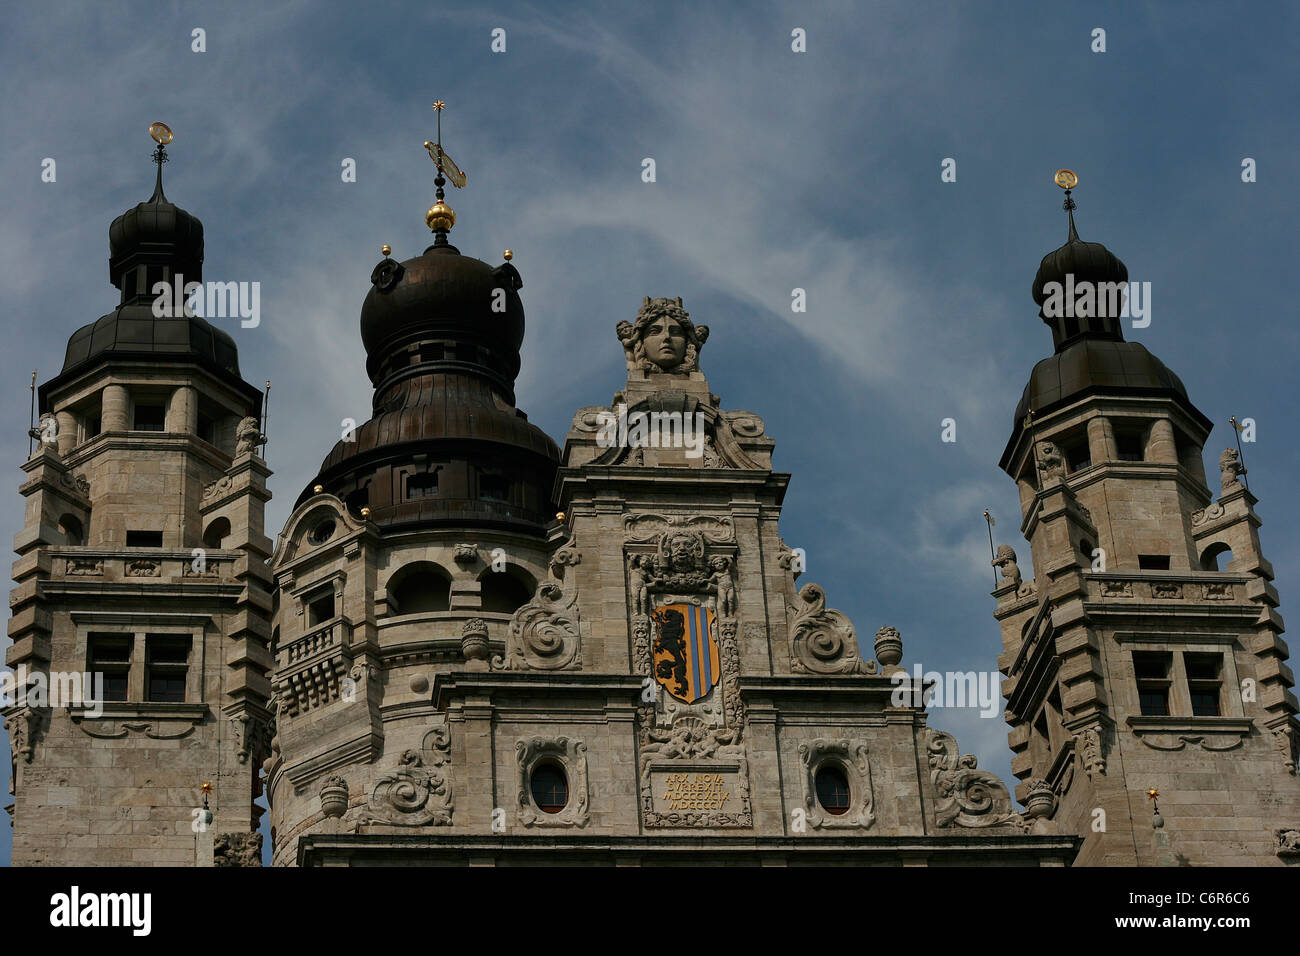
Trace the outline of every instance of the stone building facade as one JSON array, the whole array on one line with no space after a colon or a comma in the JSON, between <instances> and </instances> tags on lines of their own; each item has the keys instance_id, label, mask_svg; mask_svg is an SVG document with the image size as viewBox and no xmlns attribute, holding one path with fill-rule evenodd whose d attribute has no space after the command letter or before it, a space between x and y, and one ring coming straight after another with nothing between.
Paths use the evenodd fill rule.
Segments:
<instances>
[{"instance_id":1,"label":"stone building facade","mask_svg":"<svg viewBox=\"0 0 1300 956\"><path fill-rule=\"evenodd\" d=\"M45 674L98 670L112 675L102 713L28 700L4 711L14 757L14 863L256 865L260 788L269 800L273 866L565 863L843 863L888 865L1169 863L1121 844L1155 845L1141 791L1161 783L1188 799L1165 807L1176 850L1189 862L1288 860L1286 826L1297 826L1293 697L1250 493L1233 486L1213 505L1195 463L1210 427L1154 358L1159 387L1064 389L1066 356L1127 342L1061 326L1057 362L1033 379L1002 466L1019 481L1038 580L1023 581L1010 548L999 553L1005 583L996 590L1018 797L928 720L922 687L906 673L901 632L882 625L868 648L816 583L802 582L803 556L783 543L777 526L790 475L772 471L773 440L758 414L727 408L703 372L708 332L677 299L647 298L610 335L610 360L626 364L626 386L608 403L578 410L561 449L514 405L524 323L519 270L464 256L453 246L440 166L430 248L400 263L383 251L360 312L374 414L329 452L272 546L261 526L268 471L260 455L259 393L240 378L233 342L199 318L153 319L146 294L154 281L202 275L202 225L156 192L109 231L120 309L73 335L63 372L41 388L42 442L26 465L27 525L18 537L9 664ZM1167 659L1170 717L1133 720L1136 668ZM1191 716L1206 700L1212 654L1220 654L1220 715ZM1231 804L1235 826L1215 844L1204 807ZM1143 460L1118 459L1119 437L1142 425ZM1110 555L1102 572L1078 558L1088 544ZM1260 690L1248 704L1230 693L1246 675ZM1234 551L1228 569L1201 570L1225 545ZM1140 568L1137 554L1169 557L1167 570ZM1105 833L1091 831L1095 807L1109 815ZM1068 454L1085 434L1090 463Z\"/></svg>"}]
</instances>

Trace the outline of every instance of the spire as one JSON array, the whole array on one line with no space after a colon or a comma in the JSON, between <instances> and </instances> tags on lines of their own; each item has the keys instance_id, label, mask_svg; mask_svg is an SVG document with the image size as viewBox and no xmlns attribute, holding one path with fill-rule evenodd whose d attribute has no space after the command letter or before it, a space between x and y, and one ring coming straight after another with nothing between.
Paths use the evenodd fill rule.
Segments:
<instances>
[{"instance_id":1,"label":"spire","mask_svg":"<svg viewBox=\"0 0 1300 956\"><path fill-rule=\"evenodd\" d=\"M154 122L149 128L150 137L158 144L153 154L153 160L157 166L157 170L155 190L149 201L150 203L167 202L162 185L162 165L169 160L165 147L172 142L174 137L172 131L164 122Z\"/></svg>"},{"instance_id":2,"label":"spire","mask_svg":"<svg viewBox=\"0 0 1300 956\"><path fill-rule=\"evenodd\" d=\"M1077 175L1070 169L1059 169L1054 176L1055 183L1065 191L1065 199L1062 207L1067 211L1069 224L1067 242L1076 242L1080 241L1073 218L1073 210L1077 207L1071 196L1071 192L1078 182Z\"/></svg>"},{"instance_id":3,"label":"spire","mask_svg":"<svg viewBox=\"0 0 1300 956\"><path fill-rule=\"evenodd\" d=\"M437 168L437 175L435 179L436 193L436 202L426 213L426 223L435 234L435 247L448 247L447 234L454 225L456 220L455 212L444 202L445 194L443 188L449 178L452 184L458 188L463 188L466 183L466 176L444 151L441 145L441 113L445 107L444 101L437 100L432 104L437 116L437 138L435 142L425 141L423 144Z\"/></svg>"}]
</instances>

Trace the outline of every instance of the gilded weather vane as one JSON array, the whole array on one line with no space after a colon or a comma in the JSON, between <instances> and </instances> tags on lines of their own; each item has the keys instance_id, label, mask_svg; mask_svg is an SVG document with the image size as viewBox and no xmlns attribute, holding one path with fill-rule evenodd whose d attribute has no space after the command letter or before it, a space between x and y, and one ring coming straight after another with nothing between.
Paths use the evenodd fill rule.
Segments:
<instances>
[{"instance_id":1,"label":"gilded weather vane","mask_svg":"<svg viewBox=\"0 0 1300 956\"><path fill-rule=\"evenodd\" d=\"M447 245L446 234L454 226L456 219L454 211L444 202L444 192L443 187L448 179L456 188L463 188L467 181L465 175L441 147L441 113L445 106L444 101L438 100L432 104L437 116L437 138L435 142L425 141L424 146L435 163L437 170L435 181L436 191L436 202L426 213L426 223L436 236L435 245Z\"/></svg>"}]
</instances>

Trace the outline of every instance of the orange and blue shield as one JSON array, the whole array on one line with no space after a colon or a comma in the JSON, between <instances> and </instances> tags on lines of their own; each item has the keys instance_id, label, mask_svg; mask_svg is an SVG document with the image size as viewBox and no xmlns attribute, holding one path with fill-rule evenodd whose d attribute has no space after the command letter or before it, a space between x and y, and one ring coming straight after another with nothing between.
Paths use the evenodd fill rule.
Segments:
<instances>
[{"instance_id":1,"label":"orange and blue shield","mask_svg":"<svg viewBox=\"0 0 1300 956\"><path fill-rule=\"evenodd\" d=\"M654 678L671 696L685 703L694 703L706 697L717 683L721 675L720 655L716 636L715 613L709 608L689 603L678 603L657 607L651 615L655 625L655 638L652 651Z\"/></svg>"}]
</instances>

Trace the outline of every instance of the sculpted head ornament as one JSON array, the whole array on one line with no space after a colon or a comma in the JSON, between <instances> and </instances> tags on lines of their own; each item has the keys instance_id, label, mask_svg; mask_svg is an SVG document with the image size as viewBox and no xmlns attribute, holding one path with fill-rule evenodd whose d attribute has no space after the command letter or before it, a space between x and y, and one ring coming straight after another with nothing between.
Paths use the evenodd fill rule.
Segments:
<instances>
[{"instance_id":1,"label":"sculpted head ornament","mask_svg":"<svg viewBox=\"0 0 1300 956\"><path fill-rule=\"evenodd\" d=\"M635 322L618 322L617 333L624 350L629 370L644 370L680 374L698 370L698 355L709 334L708 326L694 324L683 307L680 296L674 299L645 297Z\"/></svg>"}]
</instances>

